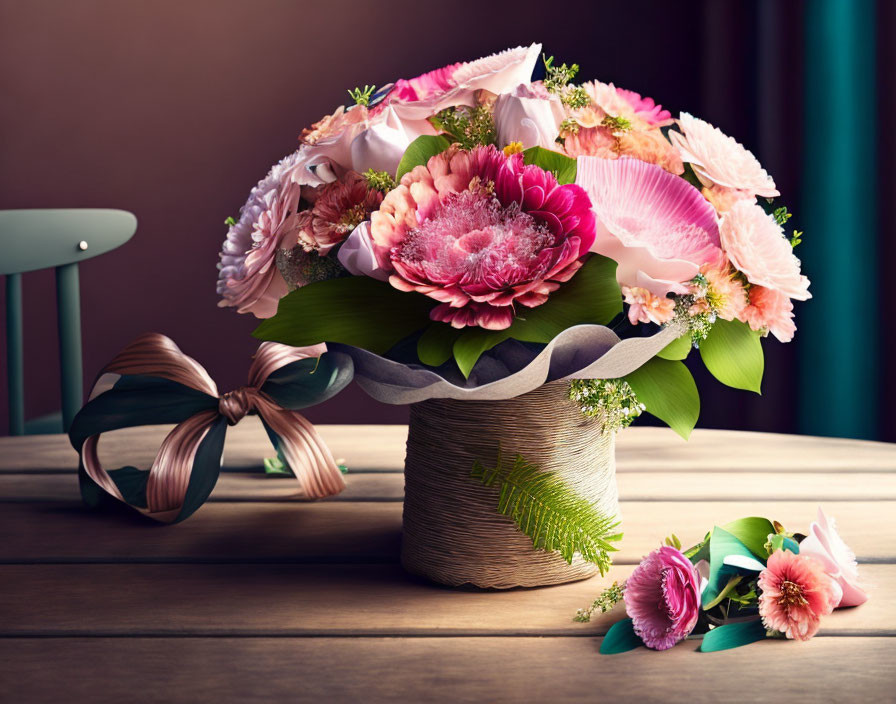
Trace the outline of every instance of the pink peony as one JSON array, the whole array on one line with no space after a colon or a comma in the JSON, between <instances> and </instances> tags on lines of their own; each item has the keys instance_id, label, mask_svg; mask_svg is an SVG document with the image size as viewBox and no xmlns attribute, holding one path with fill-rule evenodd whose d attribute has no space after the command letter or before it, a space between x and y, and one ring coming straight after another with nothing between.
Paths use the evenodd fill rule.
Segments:
<instances>
[{"instance_id":1,"label":"pink peony","mask_svg":"<svg viewBox=\"0 0 896 704\"><path fill-rule=\"evenodd\" d=\"M793 249L779 224L757 204L739 200L723 218L720 225L721 244L732 264L747 277L752 284L775 290L796 300L805 300L811 297L808 291L809 280L800 274L800 262L793 253Z\"/></svg>"},{"instance_id":2,"label":"pink peony","mask_svg":"<svg viewBox=\"0 0 896 704\"><path fill-rule=\"evenodd\" d=\"M645 288L622 286L621 290L625 303L629 304L628 316L630 321L633 325L639 323L652 323L660 325L670 321L674 316L675 303L673 299L663 296L656 296Z\"/></svg>"},{"instance_id":3,"label":"pink peony","mask_svg":"<svg viewBox=\"0 0 896 704\"><path fill-rule=\"evenodd\" d=\"M431 312L432 319L447 322L458 328L474 325L490 329L506 329L513 321L515 304L532 307L545 303L549 294L575 273L594 239L594 220L586 193L575 185L558 185L554 176L534 165L524 166L521 153L507 156L490 145L467 152L451 148L406 174L399 185L387 195L378 211L372 214L371 235L379 267L392 273L390 283L403 291L418 291L441 302Z\"/></svg>"},{"instance_id":4,"label":"pink peony","mask_svg":"<svg viewBox=\"0 0 896 704\"><path fill-rule=\"evenodd\" d=\"M608 160L591 157L579 157L576 183L582 186L591 198L597 221L597 234L592 250L617 261L617 279L621 285L645 287L657 296L665 296L668 292L687 293L684 283L694 278L704 264L718 262L721 258L718 226L713 208L692 185L657 166L633 159Z\"/></svg>"},{"instance_id":5,"label":"pink peony","mask_svg":"<svg viewBox=\"0 0 896 704\"><path fill-rule=\"evenodd\" d=\"M655 103L651 98L642 96L636 92L615 87L612 83L606 84L599 81L591 81L581 85L591 98L592 104L600 108L608 116L625 118L631 122L637 127L661 127L673 124L671 113Z\"/></svg>"},{"instance_id":6,"label":"pink peony","mask_svg":"<svg viewBox=\"0 0 896 704\"><path fill-rule=\"evenodd\" d=\"M672 547L664 546L654 551L644 558L626 581L624 600L628 616L632 618L634 630L647 647L659 650L669 649L690 634L696 625L700 609L700 577L691 562L678 550Z\"/></svg>"},{"instance_id":7,"label":"pink peony","mask_svg":"<svg viewBox=\"0 0 896 704\"><path fill-rule=\"evenodd\" d=\"M770 198L780 195L774 182L753 154L734 139L708 123L683 112L678 122L681 133L670 130L669 137L679 150L682 160L691 163L697 176L704 186L710 187L714 184L726 188L746 191L751 194Z\"/></svg>"},{"instance_id":8,"label":"pink peony","mask_svg":"<svg viewBox=\"0 0 896 704\"><path fill-rule=\"evenodd\" d=\"M796 328L794 322L793 305L789 297L775 290L753 285L749 291L749 305L738 315L738 319L748 324L755 331L770 331L780 342L789 342L793 338Z\"/></svg>"},{"instance_id":9,"label":"pink peony","mask_svg":"<svg viewBox=\"0 0 896 704\"><path fill-rule=\"evenodd\" d=\"M783 632L787 638L806 641L817 633L821 617L830 614L837 604L837 595L833 581L825 572L821 563L813 557L784 550L778 550L769 557L766 569L760 573L758 584L761 593L759 599L759 610L764 626L768 629Z\"/></svg>"},{"instance_id":10,"label":"pink peony","mask_svg":"<svg viewBox=\"0 0 896 704\"><path fill-rule=\"evenodd\" d=\"M365 177L355 171L350 171L340 179L317 189L313 207L303 219L298 236L298 242L307 250L318 250L323 254L335 245L345 240L358 225L369 218L371 213L378 208L383 199L383 195L380 191L370 188Z\"/></svg>"},{"instance_id":11,"label":"pink peony","mask_svg":"<svg viewBox=\"0 0 896 704\"><path fill-rule=\"evenodd\" d=\"M834 580L841 594L835 606L844 607L857 606L867 601L868 596L860 583L855 555L838 534L834 520L827 517L819 506L817 520L810 525L808 536L799 545L800 555L810 556L818 560L827 574Z\"/></svg>"}]
</instances>

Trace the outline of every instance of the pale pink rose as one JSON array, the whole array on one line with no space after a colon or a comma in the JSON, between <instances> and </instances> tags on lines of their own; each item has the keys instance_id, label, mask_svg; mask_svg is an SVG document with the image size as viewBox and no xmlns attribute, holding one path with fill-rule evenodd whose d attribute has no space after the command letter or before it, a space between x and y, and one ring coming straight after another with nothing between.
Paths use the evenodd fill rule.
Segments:
<instances>
[{"instance_id":1,"label":"pale pink rose","mask_svg":"<svg viewBox=\"0 0 896 704\"><path fill-rule=\"evenodd\" d=\"M770 198L780 195L773 180L752 153L735 140L710 124L687 113L682 113L677 123L681 132L669 131L669 137L679 150L683 161L689 162L703 185L710 187L714 184L726 188L746 191L754 195Z\"/></svg>"},{"instance_id":2,"label":"pale pink rose","mask_svg":"<svg viewBox=\"0 0 896 704\"><path fill-rule=\"evenodd\" d=\"M742 272L752 284L773 289L796 300L805 300L811 297L808 291L809 280L800 273L800 262L794 254L791 244L785 237L781 226L757 204L747 201L738 201L724 216L720 225L720 234L722 247L735 268Z\"/></svg>"},{"instance_id":3,"label":"pale pink rose","mask_svg":"<svg viewBox=\"0 0 896 704\"><path fill-rule=\"evenodd\" d=\"M837 604L838 595L835 584L825 572L821 563L813 557L784 550L777 550L769 557L766 568L760 573L758 584L760 590L759 609L763 624L766 628L784 633L787 638L805 641L817 634L821 617L830 614Z\"/></svg>"},{"instance_id":4,"label":"pale pink rose","mask_svg":"<svg viewBox=\"0 0 896 704\"><path fill-rule=\"evenodd\" d=\"M582 156L577 159L578 169L576 183L584 188L590 197L597 220L597 234L592 250L617 261L617 279L621 285L645 287L658 297L671 292L687 293L685 283L693 279L703 264L720 261L719 232L715 212L699 191L682 179L669 173L660 167L630 158L611 160Z\"/></svg>"},{"instance_id":5,"label":"pale pink rose","mask_svg":"<svg viewBox=\"0 0 896 704\"><path fill-rule=\"evenodd\" d=\"M622 117L632 122L635 127L661 127L673 124L671 113L655 103L651 98L642 96L636 92L615 87L612 83L607 84L599 81L592 81L582 84L593 104L598 107L607 115L614 117Z\"/></svg>"},{"instance_id":6,"label":"pale pink rose","mask_svg":"<svg viewBox=\"0 0 896 704\"><path fill-rule=\"evenodd\" d=\"M518 141L525 148L539 146L547 149L560 150L556 140L559 134L559 127L564 118L564 108L558 97L548 92L539 84L521 85L509 92L499 95L494 105L493 113L497 132L498 146L504 146Z\"/></svg>"},{"instance_id":7,"label":"pale pink rose","mask_svg":"<svg viewBox=\"0 0 896 704\"><path fill-rule=\"evenodd\" d=\"M794 336L796 329L794 322L793 305L789 297L777 291L759 286L750 286L749 297L749 305L739 314L738 319L747 324L755 331L770 331L780 342L789 342Z\"/></svg>"},{"instance_id":8,"label":"pale pink rose","mask_svg":"<svg viewBox=\"0 0 896 704\"><path fill-rule=\"evenodd\" d=\"M799 545L800 554L813 557L821 563L825 571L839 586L842 594L837 604L840 608L860 605L868 600L868 595L861 585L855 555L838 534L834 520L827 517L819 506L817 520L811 524L807 536Z\"/></svg>"},{"instance_id":9,"label":"pale pink rose","mask_svg":"<svg viewBox=\"0 0 896 704\"><path fill-rule=\"evenodd\" d=\"M661 325L671 320L674 316L675 301L667 297L655 295L645 288L637 287L621 286L625 304L629 304L628 316L630 321L633 325L640 323L652 323Z\"/></svg>"}]
</instances>

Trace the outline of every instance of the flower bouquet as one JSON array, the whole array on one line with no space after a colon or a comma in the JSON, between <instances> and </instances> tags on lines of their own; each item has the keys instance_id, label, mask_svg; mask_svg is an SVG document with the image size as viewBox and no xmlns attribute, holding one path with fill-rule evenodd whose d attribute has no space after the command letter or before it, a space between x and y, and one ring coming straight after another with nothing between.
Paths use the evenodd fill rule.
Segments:
<instances>
[{"instance_id":1,"label":"flower bouquet","mask_svg":"<svg viewBox=\"0 0 896 704\"><path fill-rule=\"evenodd\" d=\"M264 318L254 336L301 348L323 343L349 365L356 381L378 401L412 405L407 461L403 561L407 568L446 583L500 587L554 583L604 571L618 533L613 434L646 410L687 438L699 415L699 395L684 360L695 348L712 375L729 386L759 392L763 366L761 338L770 332L783 342L794 336L792 299L808 299L808 283L793 252L800 234L784 235L789 213L772 202L779 190L751 153L733 139L685 112L676 120L653 100L599 81L575 83L578 68L544 57L541 80L531 80L542 50L534 44L376 88L349 90L354 105L339 108L302 133L299 147L259 182L228 231L219 262L219 303Z\"/></svg>"},{"instance_id":2,"label":"flower bouquet","mask_svg":"<svg viewBox=\"0 0 896 704\"><path fill-rule=\"evenodd\" d=\"M621 586L615 582L588 607L579 611L574 620L588 622L595 611L606 612L622 600L629 616L613 625L602 642L601 653L616 654L644 645L655 650L667 650L685 638L703 636L699 650L706 652L729 649L767 638L809 640L817 633L822 619L836 608L858 606L869 599L858 575L855 555L838 534L834 523L819 507L817 521L810 525L808 534L788 533L780 523L759 517L744 518L710 531L702 542L682 552L678 537L667 538L666 544L648 555Z\"/></svg>"}]
</instances>

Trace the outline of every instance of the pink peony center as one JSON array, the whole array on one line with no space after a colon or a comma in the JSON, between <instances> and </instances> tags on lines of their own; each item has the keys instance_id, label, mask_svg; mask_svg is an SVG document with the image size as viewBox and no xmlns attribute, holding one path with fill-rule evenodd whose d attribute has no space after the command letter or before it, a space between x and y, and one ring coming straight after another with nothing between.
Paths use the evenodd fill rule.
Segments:
<instances>
[{"instance_id":1,"label":"pink peony center","mask_svg":"<svg viewBox=\"0 0 896 704\"><path fill-rule=\"evenodd\" d=\"M479 192L465 191L449 195L425 221L408 233L404 241L392 249L392 262L401 263L432 283L468 285L487 282L490 288L495 289L537 279L546 274L551 264L551 257L542 255L545 249L554 245L556 239L548 228L523 211L516 202L505 207L493 196Z\"/></svg>"}]
</instances>

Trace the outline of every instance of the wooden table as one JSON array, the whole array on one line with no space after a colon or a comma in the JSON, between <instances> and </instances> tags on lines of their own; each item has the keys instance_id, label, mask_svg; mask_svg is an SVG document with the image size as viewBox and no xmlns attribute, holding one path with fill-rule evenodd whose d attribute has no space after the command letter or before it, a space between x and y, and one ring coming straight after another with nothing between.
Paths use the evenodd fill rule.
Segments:
<instances>
[{"instance_id":1,"label":"wooden table","mask_svg":"<svg viewBox=\"0 0 896 704\"><path fill-rule=\"evenodd\" d=\"M259 475L260 459L271 452L258 422L249 418L228 433L224 472L208 504L180 526L157 526L128 511L91 512L80 505L72 450L63 436L0 438L0 702L273 701L687 701L893 701L896 696L896 537L896 445L766 434L697 430L687 444L665 429L633 428L621 434L617 455L625 537L609 577L549 588L493 592L450 590L405 576L399 565L404 426L321 426L321 433L350 468L347 491L332 499L311 504L295 500L293 480ZM793 529L807 528L819 503L838 520L842 535L855 550L873 593L870 603L826 618L819 636L809 643L767 641L732 651L703 655L690 640L663 654L642 649L611 657L597 654L602 633L621 615L618 609L585 625L571 620L611 580L625 578L641 558L673 530L688 545L714 525L747 515L771 516ZM146 466L164 431L154 428L117 432L102 442L104 458Z\"/></svg>"}]
</instances>

